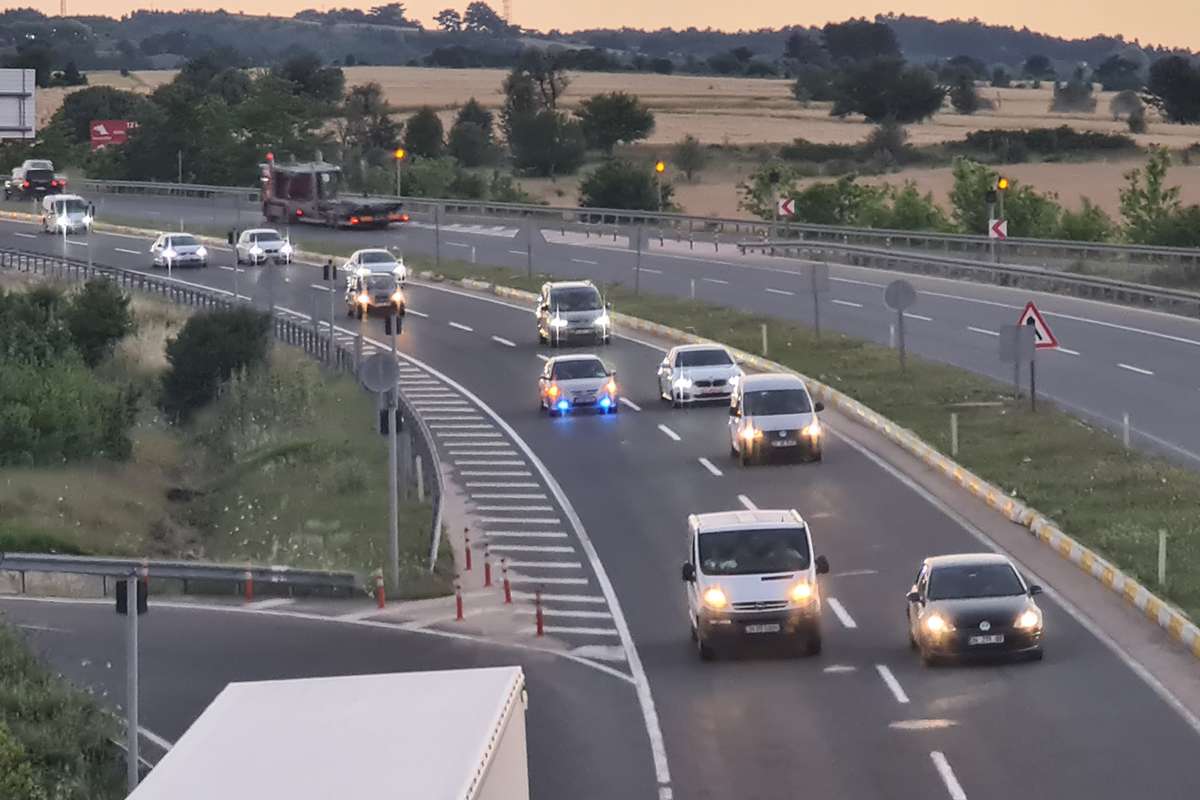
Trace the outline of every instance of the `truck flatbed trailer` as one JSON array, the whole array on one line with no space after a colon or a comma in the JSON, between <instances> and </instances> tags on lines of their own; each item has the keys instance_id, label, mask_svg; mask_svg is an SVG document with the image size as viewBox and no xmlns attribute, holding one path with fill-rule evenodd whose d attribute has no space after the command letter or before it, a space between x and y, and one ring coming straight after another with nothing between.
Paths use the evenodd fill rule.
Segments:
<instances>
[{"instance_id":1,"label":"truck flatbed trailer","mask_svg":"<svg viewBox=\"0 0 1200 800\"><path fill-rule=\"evenodd\" d=\"M409 218L403 209L403 204L394 199L350 196L342 193L341 167L323 161L288 164L279 164L270 160L260 165L260 178L263 215L268 222L283 224L307 223L347 229L380 229L392 224L408 222Z\"/></svg>"}]
</instances>

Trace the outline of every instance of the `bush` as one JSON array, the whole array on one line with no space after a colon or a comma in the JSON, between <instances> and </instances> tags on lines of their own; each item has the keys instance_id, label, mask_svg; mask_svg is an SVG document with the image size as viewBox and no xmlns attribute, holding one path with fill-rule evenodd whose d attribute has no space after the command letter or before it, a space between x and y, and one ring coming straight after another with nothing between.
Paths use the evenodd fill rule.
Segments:
<instances>
[{"instance_id":1,"label":"bush","mask_svg":"<svg viewBox=\"0 0 1200 800\"><path fill-rule=\"evenodd\" d=\"M269 314L245 308L196 315L189 318L178 336L169 340L167 346L168 368L163 378L162 408L176 421L186 421L191 415L214 399L221 384L238 371L257 367L264 363L269 349L272 321Z\"/></svg>"},{"instance_id":2,"label":"bush","mask_svg":"<svg viewBox=\"0 0 1200 800\"><path fill-rule=\"evenodd\" d=\"M808 161L816 163L821 163L837 159L852 160L859 160L861 153L859 147L853 144L835 143L815 143L802 138L796 138L792 143L784 145L780 148L779 154L780 158L790 161Z\"/></svg>"},{"instance_id":3,"label":"bush","mask_svg":"<svg viewBox=\"0 0 1200 800\"><path fill-rule=\"evenodd\" d=\"M465 167L477 167L494 161L496 155L489 135L479 124L472 122L459 122L452 127L448 141L448 152Z\"/></svg>"},{"instance_id":4,"label":"bush","mask_svg":"<svg viewBox=\"0 0 1200 800\"><path fill-rule=\"evenodd\" d=\"M1130 116L1136 112L1144 111L1144 104L1136 90L1124 90L1117 93L1112 99L1109 106L1114 122L1124 116Z\"/></svg>"},{"instance_id":5,"label":"bush","mask_svg":"<svg viewBox=\"0 0 1200 800\"><path fill-rule=\"evenodd\" d=\"M654 130L655 120L653 112L645 108L638 97L624 92L612 92L605 94L598 94L582 101L575 114L579 118L584 135L589 145L610 154L618 142L631 142L646 138Z\"/></svg>"},{"instance_id":6,"label":"bush","mask_svg":"<svg viewBox=\"0 0 1200 800\"><path fill-rule=\"evenodd\" d=\"M72 298L65 311L64 319L75 346L87 366L94 367L111 354L116 344L135 329L135 323L130 308L130 300L113 281L106 279L95 279L86 283L81 291Z\"/></svg>"},{"instance_id":7,"label":"bush","mask_svg":"<svg viewBox=\"0 0 1200 800\"><path fill-rule=\"evenodd\" d=\"M989 156L998 162L1013 163L1026 160L1031 152L1042 156L1076 154L1086 151L1115 152L1137 149L1137 143L1127 135L1089 131L1077 131L1069 126L1064 125L1056 128L1039 128L1023 130L990 129L971 132L954 148L977 156Z\"/></svg>"},{"instance_id":8,"label":"bush","mask_svg":"<svg viewBox=\"0 0 1200 800\"><path fill-rule=\"evenodd\" d=\"M1006 88L1011 86L1011 76L1005 67L998 66L992 71L990 83L992 87L999 88Z\"/></svg>"},{"instance_id":9,"label":"bush","mask_svg":"<svg viewBox=\"0 0 1200 800\"><path fill-rule=\"evenodd\" d=\"M984 165L960 157L955 159L953 168L954 182L950 195L954 222L962 233L982 235L987 231L987 208L984 202L985 193L996 185L997 173ZM1058 233L1061 208L1052 195L1042 194L1011 179L1005 198L1005 215L1009 222L1009 235L1014 237L1051 238Z\"/></svg>"},{"instance_id":10,"label":"bush","mask_svg":"<svg viewBox=\"0 0 1200 800\"><path fill-rule=\"evenodd\" d=\"M47 800L48 796L44 790L36 781L33 769L20 742L16 740L6 724L0 719L0 796L8 800Z\"/></svg>"},{"instance_id":11,"label":"bush","mask_svg":"<svg viewBox=\"0 0 1200 800\"><path fill-rule=\"evenodd\" d=\"M708 158L703 146L697 138L688 134L674 146L671 158L673 162L683 173L689 182L693 180L696 173L702 170L706 165Z\"/></svg>"},{"instance_id":12,"label":"bush","mask_svg":"<svg viewBox=\"0 0 1200 800\"><path fill-rule=\"evenodd\" d=\"M580 203L583 207L651 211L669 208L673 190L670 184L659 184L651 167L622 160L610 159L584 178L580 186ZM656 196L656 188L662 189L662 199Z\"/></svg>"},{"instance_id":13,"label":"bush","mask_svg":"<svg viewBox=\"0 0 1200 800\"><path fill-rule=\"evenodd\" d=\"M973 114L979 109L981 105L974 81L971 77L964 75L959 77L949 91L950 99L953 107L961 114L968 115Z\"/></svg>"},{"instance_id":14,"label":"bush","mask_svg":"<svg viewBox=\"0 0 1200 800\"><path fill-rule=\"evenodd\" d=\"M866 138L861 145L860 150L865 157L877 160L886 164L899 163L909 160L912 153L911 149L907 143L908 137L907 132L903 126L890 121L886 121L874 129Z\"/></svg>"},{"instance_id":15,"label":"bush","mask_svg":"<svg viewBox=\"0 0 1200 800\"><path fill-rule=\"evenodd\" d=\"M404 134L404 147L415 156L424 157L436 157L441 155L445 147L443 126L439 117L432 107L424 106L415 113L406 123Z\"/></svg>"},{"instance_id":16,"label":"bush","mask_svg":"<svg viewBox=\"0 0 1200 800\"><path fill-rule=\"evenodd\" d=\"M801 64L796 71L796 78L792 88L793 97L801 103L831 101L836 98L833 82L834 78L832 71L819 66L808 64Z\"/></svg>"},{"instance_id":17,"label":"bush","mask_svg":"<svg viewBox=\"0 0 1200 800\"><path fill-rule=\"evenodd\" d=\"M1094 242L1104 242L1112 239L1116 228L1115 223L1104 211L1085 197L1082 201L1082 206L1079 212L1064 208L1060 220L1060 227L1057 238L1071 241Z\"/></svg>"},{"instance_id":18,"label":"bush","mask_svg":"<svg viewBox=\"0 0 1200 800\"><path fill-rule=\"evenodd\" d=\"M545 110L540 112L517 114L511 120L511 133L509 142L517 168L545 177L575 172L583 162L586 152L586 142L580 123L569 120L564 114L556 111Z\"/></svg>"},{"instance_id":19,"label":"bush","mask_svg":"<svg viewBox=\"0 0 1200 800\"><path fill-rule=\"evenodd\" d=\"M839 117L854 113L861 114L868 120L876 123L890 120L903 124L921 121L931 116L941 108L946 94L945 89L937 85L935 78L928 70L893 58L882 58L849 66L835 78L836 99L831 114Z\"/></svg>"},{"instance_id":20,"label":"bush","mask_svg":"<svg viewBox=\"0 0 1200 800\"><path fill-rule=\"evenodd\" d=\"M1129 114L1127 121L1128 128L1132 134L1144 134L1147 130L1147 123L1144 109L1140 108Z\"/></svg>"},{"instance_id":21,"label":"bush","mask_svg":"<svg viewBox=\"0 0 1200 800\"><path fill-rule=\"evenodd\" d=\"M1055 82L1053 98L1050 107L1050 111L1059 113L1070 112L1093 112L1097 105L1097 100L1093 95L1093 86L1090 81L1083 80L1081 76L1077 76L1066 83Z\"/></svg>"},{"instance_id":22,"label":"bush","mask_svg":"<svg viewBox=\"0 0 1200 800\"><path fill-rule=\"evenodd\" d=\"M922 195L914 182L907 180L901 189L890 193L892 202L888 218L880 227L901 230L924 231L949 231L952 227L944 210L938 206L930 192Z\"/></svg>"}]
</instances>

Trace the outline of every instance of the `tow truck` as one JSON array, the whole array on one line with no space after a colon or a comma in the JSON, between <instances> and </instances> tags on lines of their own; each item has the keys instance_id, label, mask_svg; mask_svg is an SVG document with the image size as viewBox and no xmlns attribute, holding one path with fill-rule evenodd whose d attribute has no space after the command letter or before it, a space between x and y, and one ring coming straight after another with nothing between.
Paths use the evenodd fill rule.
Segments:
<instances>
[{"instance_id":1,"label":"tow truck","mask_svg":"<svg viewBox=\"0 0 1200 800\"><path fill-rule=\"evenodd\" d=\"M389 224L408 222L409 218L398 201L380 198L352 198L341 195L342 172L340 167L323 161L285 164L276 163L272 154L268 154L266 162L259 165L263 216L267 221L284 224L301 223L317 224L335 228L386 228Z\"/></svg>"}]
</instances>

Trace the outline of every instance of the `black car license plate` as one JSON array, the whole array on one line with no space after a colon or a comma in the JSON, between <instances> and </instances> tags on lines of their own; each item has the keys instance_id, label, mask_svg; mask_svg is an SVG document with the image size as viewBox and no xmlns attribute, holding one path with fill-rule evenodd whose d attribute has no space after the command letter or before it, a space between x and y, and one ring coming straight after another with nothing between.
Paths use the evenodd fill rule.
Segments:
<instances>
[{"instance_id":1,"label":"black car license plate","mask_svg":"<svg viewBox=\"0 0 1200 800\"><path fill-rule=\"evenodd\" d=\"M968 638L968 645L972 646L985 645L1003 644L1005 638L1003 634L989 635L972 636Z\"/></svg>"}]
</instances>

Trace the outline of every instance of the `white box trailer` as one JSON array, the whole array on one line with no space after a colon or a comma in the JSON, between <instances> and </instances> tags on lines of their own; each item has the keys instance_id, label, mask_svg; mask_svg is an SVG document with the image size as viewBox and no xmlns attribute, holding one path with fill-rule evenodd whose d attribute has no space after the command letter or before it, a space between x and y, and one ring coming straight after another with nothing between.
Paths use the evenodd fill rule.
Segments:
<instances>
[{"instance_id":1,"label":"white box trailer","mask_svg":"<svg viewBox=\"0 0 1200 800\"><path fill-rule=\"evenodd\" d=\"M228 684L127 800L214 800L220 798L254 798L258 800L331 800L338 797L390 800L529 800L529 786L525 726L525 682L521 667L492 668L287 680Z\"/></svg>"}]
</instances>

